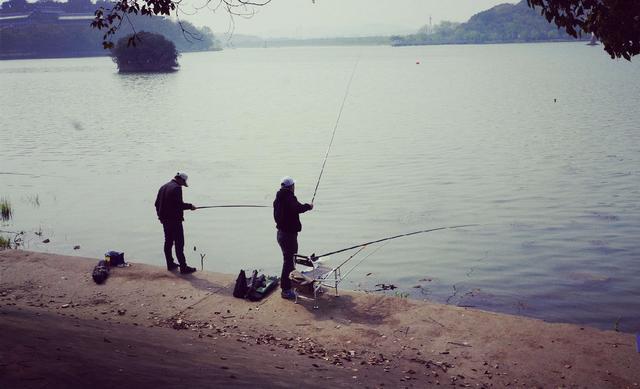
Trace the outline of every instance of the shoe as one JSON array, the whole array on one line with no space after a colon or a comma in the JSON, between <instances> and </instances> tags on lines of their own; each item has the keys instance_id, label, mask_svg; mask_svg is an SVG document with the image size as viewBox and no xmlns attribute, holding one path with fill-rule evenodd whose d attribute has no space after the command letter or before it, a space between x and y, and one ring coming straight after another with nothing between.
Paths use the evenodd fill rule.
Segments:
<instances>
[{"instance_id":1,"label":"shoe","mask_svg":"<svg viewBox=\"0 0 640 389\"><path fill-rule=\"evenodd\" d=\"M167 265L167 269L168 271L172 271L179 268L180 267L178 263L172 262L171 264Z\"/></svg>"},{"instance_id":2,"label":"shoe","mask_svg":"<svg viewBox=\"0 0 640 389\"><path fill-rule=\"evenodd\" d=\"M296 295L294 291L290 289L286 290L282 290L281 292L281 296L283 299L294 300L296 299Z\"/></svg>"},{"instance_id":3,"label":"shoe","mask_svg":"<svg viewBox=\"0 0 640 389\"><path fill-rule=\"evenodd\" d=\"M196 272L197 269L193 267L190 267L185 265L180 267L180 273L183 274L190 274Z\"/></svg>"}]
</instances>

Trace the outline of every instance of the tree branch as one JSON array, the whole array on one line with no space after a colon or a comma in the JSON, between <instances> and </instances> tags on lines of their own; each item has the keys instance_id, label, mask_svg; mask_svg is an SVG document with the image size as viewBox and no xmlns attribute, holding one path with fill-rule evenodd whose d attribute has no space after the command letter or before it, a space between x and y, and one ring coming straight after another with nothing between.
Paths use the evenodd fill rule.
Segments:
<instances>
[{"instance_id":1,"label":"tree branch","mask_svg":"<svg viewBox=\"0 0 640 389\"><path fill-rule=\"evenodd\" d=\"M128 14L155 16L168 16L175 15L178 19L178 23L186 38L191 39L202 40L197 35L185 29L179 17L180 13L189 14L180 6L183 0L116 0L112 8L107 9L103 7L98 8L94 13L94 18L90 25L99 30L105 29L106 31L103 37L103 48L108 49L113 48L113 38L119 29L124 18L127 18L133 29L133 23L128 19ZM229 14L232 19L236 16L246 18L250 18L254 16L256 12L255 8L269 4L272 0L253 1L243 0L217 0L217 4L213 10L214 12L221 7ZM196 11L203 8L209 8L213 0L206 0L204 4L200 7L195 7ZM134 28L134 34L132 38L135 39L136 34Z\"/></svg>"}]
</instances>

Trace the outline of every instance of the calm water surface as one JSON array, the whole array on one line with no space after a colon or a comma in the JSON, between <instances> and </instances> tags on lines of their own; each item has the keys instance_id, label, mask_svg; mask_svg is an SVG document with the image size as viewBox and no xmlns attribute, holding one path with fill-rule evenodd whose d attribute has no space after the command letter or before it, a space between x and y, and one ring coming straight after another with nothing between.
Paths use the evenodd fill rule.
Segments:
<instances>
[{"instance_id":1,"label":"calm water surface","mask_svg":"<svg viewBox=\"0 0 640 389\"><path fill-rule=\"evenodd\" d=\"M163 265L162 230L152 207L157 189L180 169L190 174L190 187L184 190L185 200L200 205L248 203L270 205L283 175L296 177L298 199L309 202L353 66L360 58L316 200L316 210L304 215L299 251L322 253L390 235L448 225L479 223L477 227L436 232L392 241L377 250L371 246L354 259L376 252L351 273L346 288L372 290L381 283L398 285L397 293L421 299L561 321L640 332L640 119L640 65L611 59L601 49L571 44L411 47L245 49L183 55L179 73L159 75L117 75L114 64L107 58L16 61L0 61L1 109L0 195L12 201L14 217L2 230L26 230L27 249L100 258L109 249L124 251L128 260ZM201 210L187 214L185 224L189 262L200 267L200 253L206 253L205 269L235 274L240 268L259 268L268 273L279 273L281 261L270 208ZM335 263L347 257L348 253L329 259Z\"/></svg>"}]
</instances>

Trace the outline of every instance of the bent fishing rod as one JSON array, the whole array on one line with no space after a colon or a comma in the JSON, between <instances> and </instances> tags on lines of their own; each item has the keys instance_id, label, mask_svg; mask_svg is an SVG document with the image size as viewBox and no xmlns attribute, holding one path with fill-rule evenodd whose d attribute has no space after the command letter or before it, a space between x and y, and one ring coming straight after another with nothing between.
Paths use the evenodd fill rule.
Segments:
<instances>
[{"instance_id":1,"label":"bent fishing rod","mask_svg":"<svg viewBox=\"0 0 640 389\"><path fill-rule=\"evenodd\" d=\"M268 208L271 206L259 205L246 205L242 204L240 205L217 205L203 206L195 207L195 209L200 209L219 208Z\"/></svg>"},{"instance_id":2,"label":"bent fishing rod","mask_svg":"<svg viewBox=\"0 0 640 389\"><path fill-rule=\"evenodd\" d=\"M330 252L325 254L319 255L312 254L309 258L311 261L315 261L320 258L328 256L363 247L380 242L387 241L399 238L418 234L431 232L440 230L451 229L455 229L465 227L476 226L479 224L470 224L466 225L462 225L441 227L431 229L416 231L384 238L360 244L356 245L346 248Z\"/></svg>"},{"instance_id":3,"label":"bent fishing rod","mask_svg":"<svg viewBox=\"0 0 640 389\"><path fill-rule=\"evenodd\" d=\"M357 59L351 74L339 111L334 127L331 139L324 158L321 169L314 191L311 203L312 205L314 202L319 185L329 154L332 145L335 137L336 132L343 110L346 100L348 96L351 84L355 74L356 69L360 59L360 54Z\"/></svg>"}]
</instances>

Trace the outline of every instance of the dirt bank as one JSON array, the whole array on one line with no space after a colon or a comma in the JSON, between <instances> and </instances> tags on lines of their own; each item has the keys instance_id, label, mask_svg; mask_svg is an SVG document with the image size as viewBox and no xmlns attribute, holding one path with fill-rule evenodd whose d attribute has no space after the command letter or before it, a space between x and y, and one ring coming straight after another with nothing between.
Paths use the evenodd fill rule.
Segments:
<instances>
[{"instance_id":1,"label":"dirt bank","mask_svg":"<svg viewBox=\"0 0 640 389\"><path fill-rule=\"evenodd\" d=\"M467 387L554 387L637 388L640 382L640 358L633 335L565 324L552 324L526 318L363 293L345 292L339 298L323 294L318 310L309 299L295 304L276 295L256 304L232 298L234 276L204 272L185 277L156 267L134 263L132 267L114 269L105 285L96 285L89 275L97 260L13 250L0 251L0 387L8 387L174 387L299 387L303 385L313 387L436 387L441 385Z\"/></svg>"}]
</instances>

